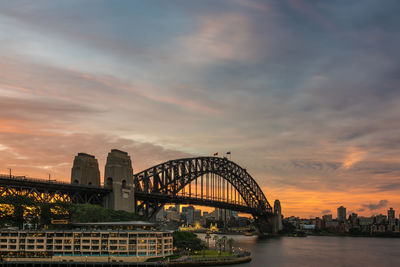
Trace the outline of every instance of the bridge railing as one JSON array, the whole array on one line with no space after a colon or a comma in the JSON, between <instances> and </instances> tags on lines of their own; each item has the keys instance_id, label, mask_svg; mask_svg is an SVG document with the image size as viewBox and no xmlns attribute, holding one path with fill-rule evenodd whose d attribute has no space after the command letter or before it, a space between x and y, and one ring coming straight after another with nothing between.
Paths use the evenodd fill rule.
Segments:
<instances>
[{"instance_id":1,"label":"bridge railing","mask_svg":"<svg viewBox=\"0 0 400 267\"><path fill-rule=\"evenodd\" d=\"M81 184L72 184L68 182L61 181L51 180L40 178L35 178L24 176L20 176L10 175L12 176L5 174L0 174L0 179L6 179L14 181L16 180L18 181L22 181L38 183L56 184L59 185L71 185L80 187L85 188L104 188L104 186L83 185Z\"/></svg>"}]
</instances>

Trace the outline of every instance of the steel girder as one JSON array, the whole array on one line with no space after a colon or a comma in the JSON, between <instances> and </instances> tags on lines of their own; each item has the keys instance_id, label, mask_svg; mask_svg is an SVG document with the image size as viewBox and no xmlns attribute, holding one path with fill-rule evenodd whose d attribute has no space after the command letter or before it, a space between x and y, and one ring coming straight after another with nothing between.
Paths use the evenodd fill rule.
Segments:
<instances>
[{"instance_id":1,"label":"steel girder","mask_svg":"<svg viewBox=\"0 0 400 267\"><path fill-rule=\"evenodd\" d=\"M44 202L55 202L57 201L79 203L86 203L102 205L103 199L110 191L109 189L86 186L76 185L65 183L50 182L43 180L26 178L16 177L0 176L0 196L11 195L21 195L34 197L37 201Z\"/></svg>"},{"instance_id":2,"label":"steel girder","mask_svg":"<svg viewBox=\"0 0 400 267\"><path fill-rule=\"evenodd\" d=\"M135 199L142 202L136 208L137 212L143 212L150 217L165 203L187 203L210 206L225 208L250 213L255 217L264 216L272 213L272 208L256 181L251 176L247 171L235 163L225 158L213 157L197 157L172 160L152 167L134 175L135 191ZM224 204L220 202L193 198L185 199L177 193L194 180L208 173L212 173L221 177L226 180L239 192L246 204L246 206L231 205L227 203ZM149 215L149 207L151 210Z\"/></svg>"}]
</instances>

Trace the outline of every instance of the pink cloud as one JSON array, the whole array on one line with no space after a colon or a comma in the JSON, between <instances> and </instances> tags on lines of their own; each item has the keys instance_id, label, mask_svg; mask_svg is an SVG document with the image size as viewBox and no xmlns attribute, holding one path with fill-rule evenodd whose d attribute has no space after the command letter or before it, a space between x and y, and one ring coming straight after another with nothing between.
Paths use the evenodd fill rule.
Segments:
<instances>
[{"instance_id":1,"label":"pink cloud","mask_svg":"<svg viewBox=\"0 0 400 267\"><path fill-rule=\"evenodd\" d=\"M243 15L237 14L223 14L221 15L217 15L201 17L199 23L200 25L198 30L192 34L181 39L183 43L183 54L180 56L184 61L197 64L202 64L228 60L244 60L257 59L253 49L252 39L253 29L252 23L250 19Z\"/></svg>"}]
</instances>

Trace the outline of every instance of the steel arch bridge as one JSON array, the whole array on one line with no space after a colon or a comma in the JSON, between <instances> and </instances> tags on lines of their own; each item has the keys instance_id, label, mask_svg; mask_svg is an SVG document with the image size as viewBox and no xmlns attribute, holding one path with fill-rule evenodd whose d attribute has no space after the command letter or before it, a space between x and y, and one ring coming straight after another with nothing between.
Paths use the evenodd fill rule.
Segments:
<instances>
[{"instance_id":1,"label":"steel arch bridge","mask_svg":"<svg viewBox=\"0 0 400 267\"><path fill-rule=\"evenodd\" d=\"M176 203L200 205L233 210L252 214L255 219L266 218L272 215L272 208L264 194L257 183L246 170L235 163L226 158L214 157L197 157L195 158L187 158L172 160L154 166L134 175L135 190L136 212L152 217L165 203Z\"/></svg>"}]
</instances>

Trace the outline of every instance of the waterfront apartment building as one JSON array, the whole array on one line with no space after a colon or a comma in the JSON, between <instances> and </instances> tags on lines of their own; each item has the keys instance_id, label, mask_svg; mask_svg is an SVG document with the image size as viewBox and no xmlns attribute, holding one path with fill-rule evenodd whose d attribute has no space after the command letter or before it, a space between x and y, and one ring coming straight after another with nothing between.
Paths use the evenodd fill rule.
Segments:
<instances>
[{"instance_id":1,"label":"waterfront apartment building","mask_svg":"<svg viewBox=\"0 0 400 267\"><path fill-rule=\"evenodd\" d=\"M154 230L133 229L132 224L126 224L121 227L121 223L106 224L102 223L80 224L81 229L61 230L45 230L41 231L19 230L0 230L0 255L4 258L57 258L65 260L81 261L82 257L86 257L84 261L90 259L99 260L103 257L108 258L111 256L119 261L144 261L146 258L167 256L173 254L173 241L171 232Z\"/></svg>"}]
</instances>

